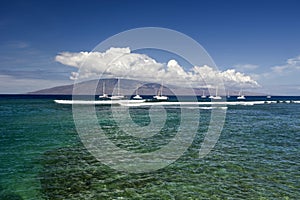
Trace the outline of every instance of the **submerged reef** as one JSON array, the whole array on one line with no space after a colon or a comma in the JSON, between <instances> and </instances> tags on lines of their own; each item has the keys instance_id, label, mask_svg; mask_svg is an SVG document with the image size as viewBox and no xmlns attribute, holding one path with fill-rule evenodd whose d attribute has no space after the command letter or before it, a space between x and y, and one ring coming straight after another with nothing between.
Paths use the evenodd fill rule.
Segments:
<instances>
[{"instance_id":1,"label":"submerged reef","mask_svg":"<svg viewBox=\"0 0 300 200\"><path fill-rule=\"evenodd\" d=\"M78 145L73 147L61 148L51 151L46 152L43 156L42 161L43 168L40 174L40 179L43 193L47 199L78 199L82 198L89 199L99 199L103 198L107 199L121 197L137 197L140 189L145 187L149 184L153 184L154 181L159 181L149 174L128 174L116 171L100 163L82 146Z\"/></svg>"}]
</instances>

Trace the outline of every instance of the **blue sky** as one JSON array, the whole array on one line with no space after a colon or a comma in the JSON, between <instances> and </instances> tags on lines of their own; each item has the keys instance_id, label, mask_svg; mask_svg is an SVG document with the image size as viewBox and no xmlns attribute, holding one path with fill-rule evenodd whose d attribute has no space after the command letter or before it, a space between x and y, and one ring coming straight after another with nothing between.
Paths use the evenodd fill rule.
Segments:
<instances>
[{"instance_id":1,"label":"blue sky","mask_svg":"<svg viewBox=\"0 0 300 200\"><path fill-rule=\"evenodd\" d=\"M55 56L59 53L65 51L73 52L90 51L100 42L113 35L129 29L149 26L169 28L179 31L191 37L200 43L212 57L220 70L235 69L250 75L259 82L262 87L259 90L275 94L289 94L300 95L300 14L299 10L300 2L291 0L283 1L262 0L258 1L253 0L245 1L236 0L222 1L160 1L156 0L146 1L120 1L65 1L18 1L0 1L0 82L1 86L0 93L20 93L59 85L73 83L69 80L70 72L75 69L55 62Z\"/></svg>"}]
</instances>

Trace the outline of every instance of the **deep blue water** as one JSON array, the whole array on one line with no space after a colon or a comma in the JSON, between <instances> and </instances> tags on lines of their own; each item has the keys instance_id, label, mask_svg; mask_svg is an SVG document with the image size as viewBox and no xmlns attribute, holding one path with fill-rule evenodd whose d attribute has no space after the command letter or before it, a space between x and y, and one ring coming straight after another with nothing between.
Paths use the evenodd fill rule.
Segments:
<instances>
[{"instance_id":1,"label":"deep blue water","mask_svg":"<svg viewBox=\"0 0 300 200\"><path fill-rule=\"evenodd\" d=\"M246 106L228 106L225 123L220 137L214 149L205 157L200 159L197 154L209 122L212 110L199 108L201 124L193 143L183 156L175 162L165 168L150 173L132 174L116 171L96 161L85 149L80 140L75 128L72 113L72 106L55 104L53 99L70 99L70 96L53 96L1 95L0 100L0 199L115 199L119 198L132 199L299 199L300 193L300 104L294 103L283 103ZM119 131L114 122L110 107L106 106L97 106L96 110L100 125L106 130L109 138L122 148L132 151L139 152L152 151L168 143L170 138L174 136L180 125L180 113L176 107L165 107L168 119L160 134L147 140L138 140ZM137 125L144 126L149 123L148 108L131 108L130 113ZM300 97L271 97L275 101L290 100L297 101ZM250 97L246 100L266 100L265 97Z\"/></svg>"}]
</instances>

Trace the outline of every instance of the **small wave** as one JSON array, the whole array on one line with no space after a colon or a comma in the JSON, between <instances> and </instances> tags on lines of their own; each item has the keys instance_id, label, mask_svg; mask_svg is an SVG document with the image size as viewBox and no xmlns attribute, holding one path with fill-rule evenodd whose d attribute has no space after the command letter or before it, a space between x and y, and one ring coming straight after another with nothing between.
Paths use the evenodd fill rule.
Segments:
<instances>
[{"instance_id":1,"label":"small wave","mask_svg":"<svg viewBox=\"0 0 300 200\"><path fill-rule=\"evenodd\" d=\"M218 109L222 109L225 110L229 107L199 107L199 109L206 110Z\"/></svg>"},{"instance_id":2,"label":"small wave","mask_svg":"<svg viewBox=\"0 0 300 200\"><path fill-rule=\"evenodd\" d=\"M191 108L210 109L213 107L199 107L195 105L199 105L207 106L216 105L222 105L226 106L229 105L233 106L237 105L250 106L264 104L288 103L300 103L300 101L233 101L225 102L227 101L221 102L148 102L144 100L108 100L104 101L98 100L93 101L83 100L54 100L55 103L62 104L71 104L92 105L117 105L130 107L149 106L191 106Z\"/></svg>"},{"instance_id":3,"label":"small wave","mask_svg":"<svg viewBox=\"0 0 300 200\"><path fill-rule=\"evenodd\" d=\"M208 106L202 107L195 106L193 107L183 107L186 109L196 109L205 110L220 109L224 109L224 110L228 108L229 107L206 107Z\"/></svg>"},{"instance_id":4,"label":"small wave","mask_svg":"<svg viewBox=\"0 0 300 200\"><path fill-rule=\"evenodd\" d=\"M119 105L128 104L132 104L132 105L144 102L143 100L107 100L103 101L97 100L93 101L89 100L54 100L55 103L62 104L73 104L90 105Z\"/></svg>"}]
</instances>

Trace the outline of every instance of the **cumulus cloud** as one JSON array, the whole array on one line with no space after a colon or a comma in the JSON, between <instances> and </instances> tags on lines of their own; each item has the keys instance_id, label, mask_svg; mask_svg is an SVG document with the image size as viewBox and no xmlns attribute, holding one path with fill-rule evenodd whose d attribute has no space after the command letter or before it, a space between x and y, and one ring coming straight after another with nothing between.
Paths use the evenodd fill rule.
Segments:
<instances>
[{"instance_id":1,"label":"cumulus cloud","mask_svg":"<svg viewBox=\"0 0 300 200\"><path fill-rule=\"evenodd\" d=\"M194 75L195 78L201 77L208 83L212 83L217 79L222 79L224 83L226 86L235 87L252 88L257 87L260 85L258 83L249 76L248 76L243 73L238 72L234 69L229 69L225 71L220 71L210 67L206 65L200 67L197 66L193 67Z\"/></svg>"},{"instance_id":2,"label":"cumulus cloud","mask_svg":"<svg viewBox=\"0 0 300 200\"><path fill-rule=\"evenodd\" d=\"M176 60L171 60L167 63L159 63L154 59L144 54L132 53L129 48L113 48L113 47L104 52L78 52L80 53L63 52L56 56L55 60L60 63L80 69L79 73L75 71L71 73L70 79L74 80L80 78L80 79L91 78L99 78L99 76L104 74L107 76L119 77L133 79L148 81L159 81L163 80L167 83L181 86L185 83L188 83L194 86L204 86L208 84L216 85L222 79L225 85L238 87L251 88L259 86L258 83L249 76L231 69L224 71L220 71L206 65L202 66L195 66L186 71Z\"/></svg>"},{"instance_id":3,"label":"cumulus cloud","mask_svg":"<svg viewBox=\"0 0 300 200\"><path fill-rule=\"evenodd\" d=\"M282 65L275 66L271 68L273 72L278 73L287 73L295 71L300 71L300 55L294 58L287 59L286 63Z\"/></svg>"},{"instance_id":4,"label":"cumulus cloud","mask_svg":"<svg viewBox=\"0 0 300 200\"><path fill-rule=\"evenodd\" d=\"M81 52L77 53L63 52L56 56L55 60L65 65L71 66L76 68L80 68L80 75L76 72L71 74L71 79L84 78L97 77L102 74L125 77L128 76L139 78L140 77L153 77L153 73L154 75L159 76L159 72L163 70L163 64L157 62L151 58L146 55L142 54L131 53L129 48L111 48L104 52Z\"/></svg>"}]
</instances>

